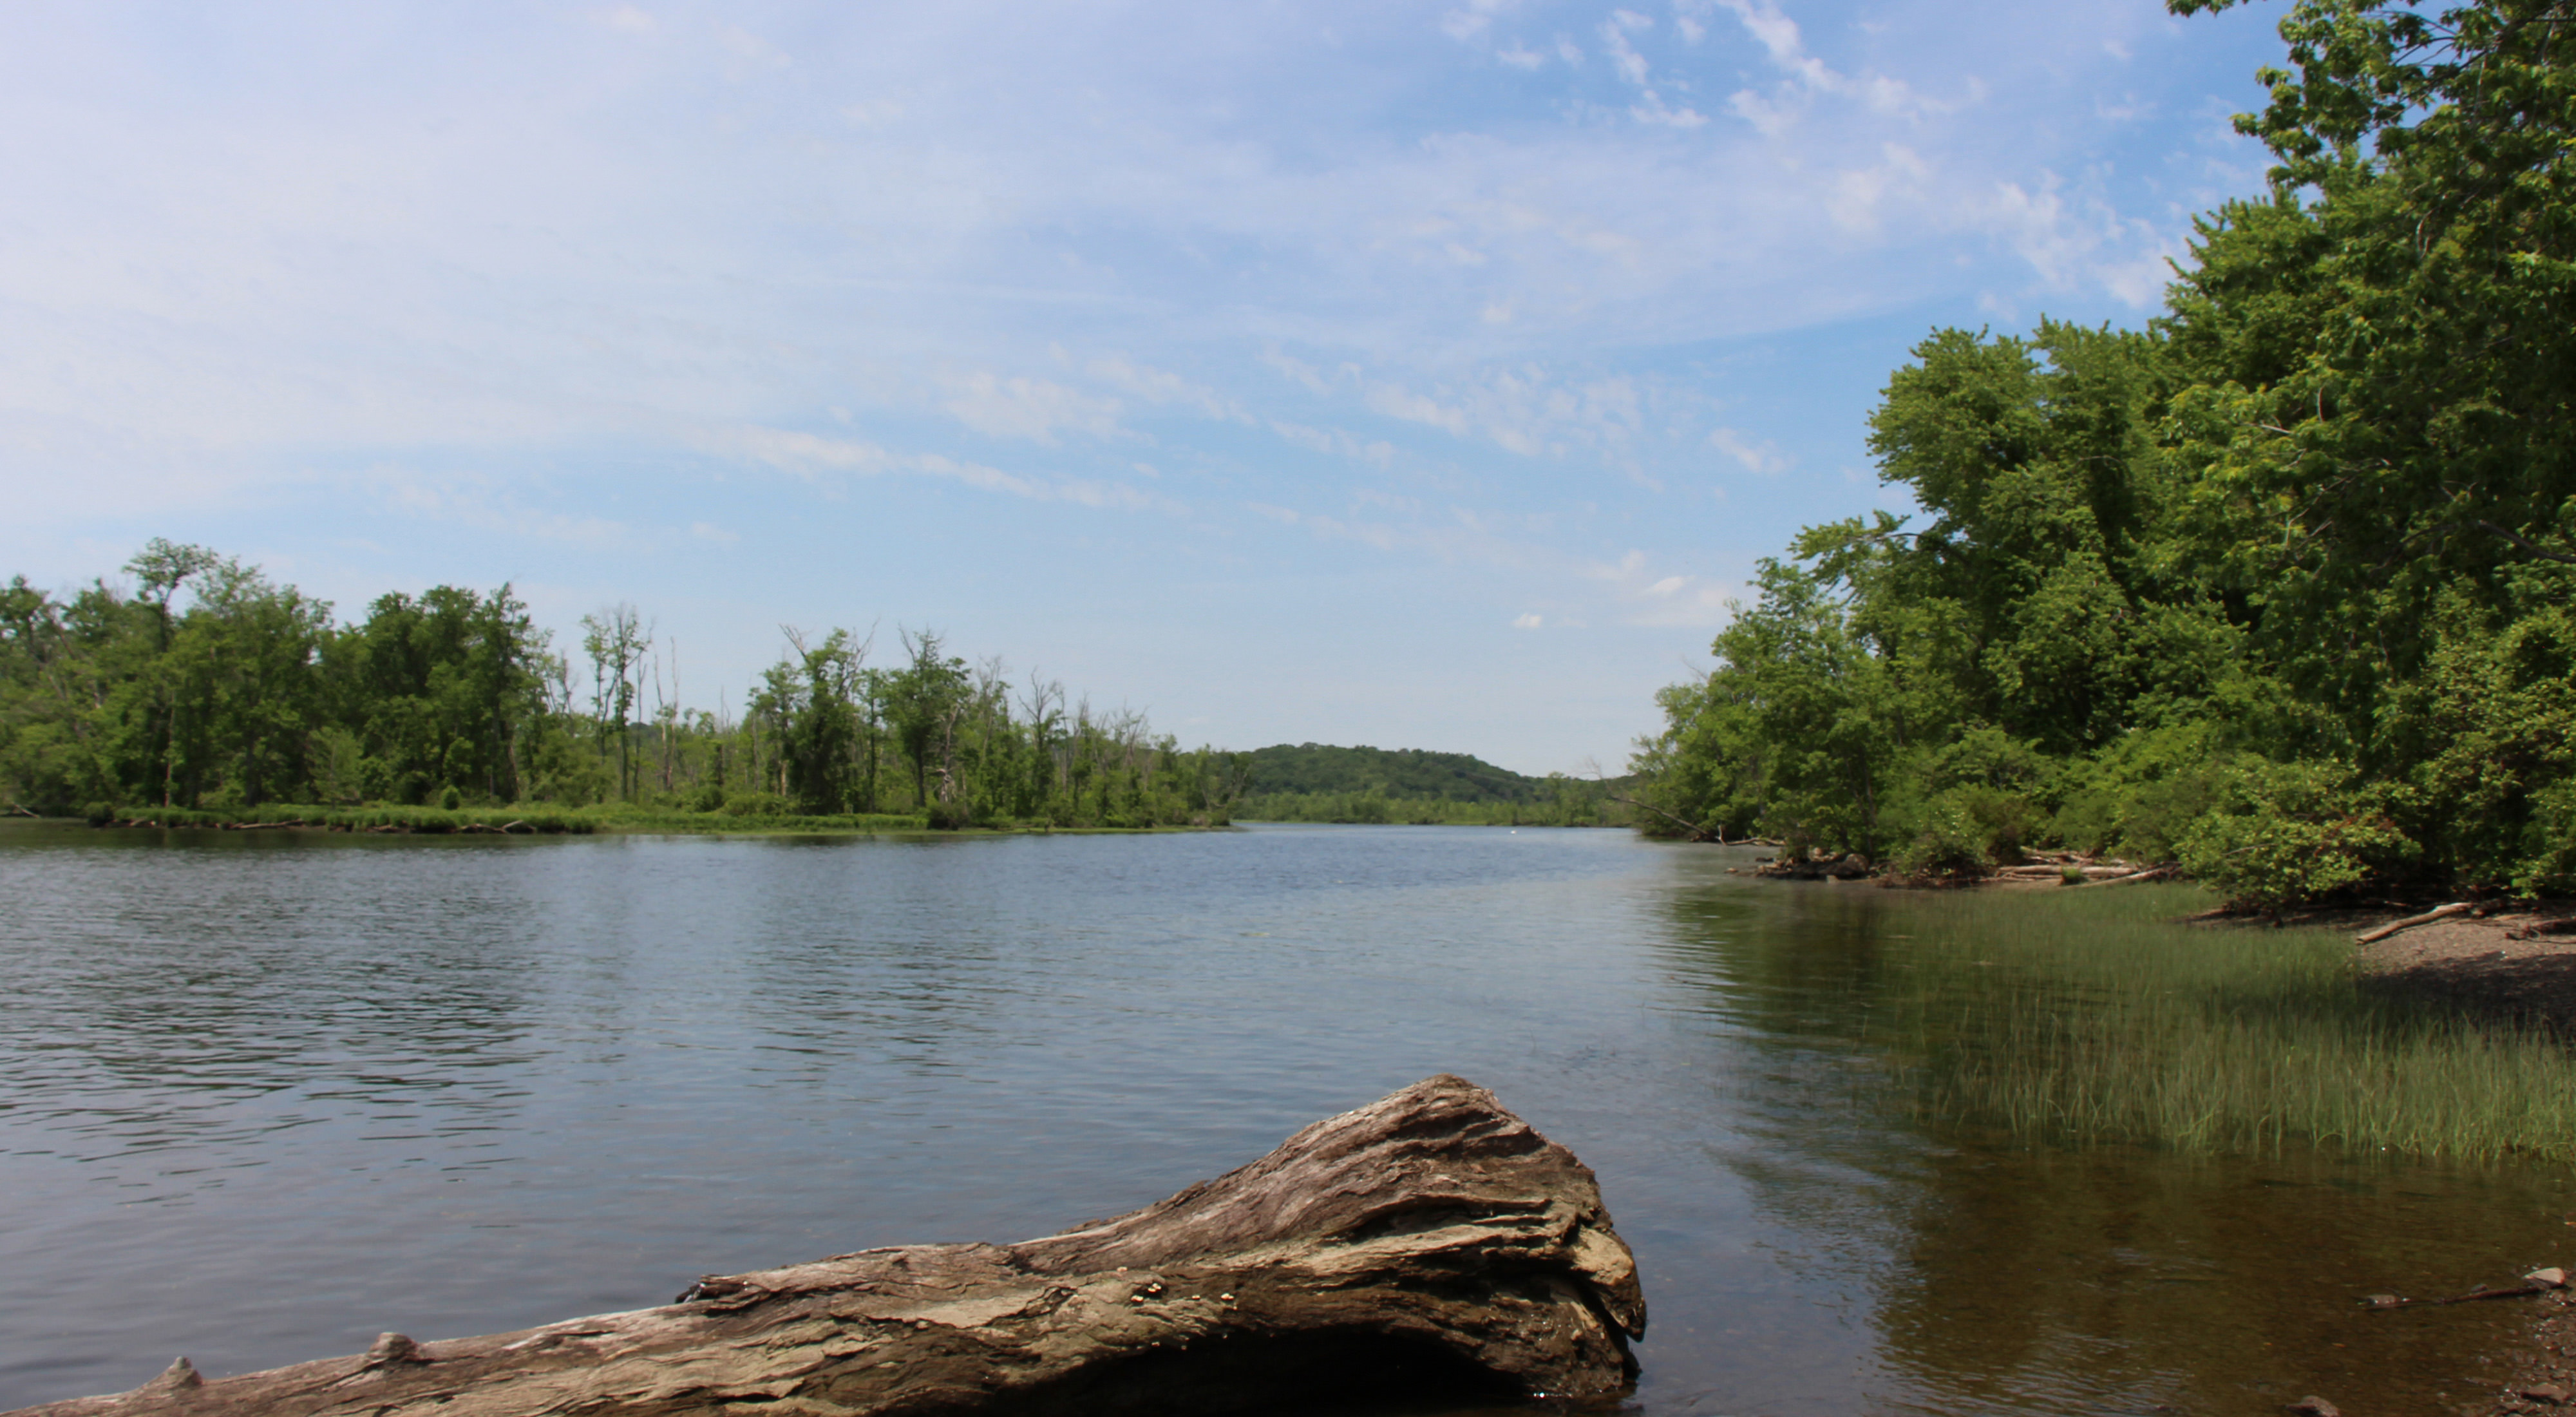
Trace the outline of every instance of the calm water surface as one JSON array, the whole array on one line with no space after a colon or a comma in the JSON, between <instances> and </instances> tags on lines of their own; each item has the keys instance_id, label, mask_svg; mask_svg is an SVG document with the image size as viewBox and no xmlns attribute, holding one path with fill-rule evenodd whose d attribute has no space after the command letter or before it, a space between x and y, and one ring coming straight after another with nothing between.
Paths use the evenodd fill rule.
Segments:
<instances>
[{"instance_id":1,"label":"calm water surface","mask_svg":"<svg viewBox=\"0 0 2576 1417\"><path fill-rule=\"evenodd\" d=\"M2454 1292L2576 1255L2566 1176L2554 1169L2463 1170L2316 1156L2205 1162L2136 1151L2033 1148L1919 1119L1869 1040L1871 1007L1905 968L1906 896L1853 887L1761 885L1725 872L1743 856L1601 832L1285 827L1193 836L898 840L406 839L10 828L0 833L0 1407L134 1386L183 1351L211 1375L360 1350L382 1329L451 1337L666 1301L693 1278L896 1242L1021 1238L1144 1203L1260 1154L1301 1125L1444 1069L1473 1078L1590 1163L1642 1265L1653 1318L1635 1408L1647 1414L2264 1413L2314 1390L2357 1412L2434 1411L2500 1379L2481 1363L2516 1318L2509 1304L2369 1314L2357 1294Z\"/></svg>"}]
</instances>

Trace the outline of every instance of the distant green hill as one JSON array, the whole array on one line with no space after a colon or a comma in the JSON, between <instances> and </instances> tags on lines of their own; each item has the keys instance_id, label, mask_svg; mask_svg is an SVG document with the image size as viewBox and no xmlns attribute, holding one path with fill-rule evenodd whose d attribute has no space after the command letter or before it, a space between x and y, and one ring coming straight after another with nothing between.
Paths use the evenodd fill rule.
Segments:
<instances>
[{"instance_id":1,"label":"distant green hill","mask_svg":"<svg viewBox=\"0 0 2576 1417\"><path fill-rule=\"evenodd\" d=\"M1267 747L1254 752L1247 790L1251 794L1364 793L1391 799L1524 803L1553 798L1556 790L1544 779L1527 777L1466 754L1411 749L1387 750L1363 746L1348 747L1310 743Z\"/></svg>"},{"instance_id":2,"label":"distant green hill","mask_svg":"<svg viewBox=\"0 0 2576 1417\"><path fill-rule=\"evenodd\" d=\"M1540 779L1522 775L1466 754L1308 744L1271 746L1249 754L1250 772L1232 813L1237 821L1269 821L1478 825L1625 826L1632 820L1624 805L1613 800L1626 781L1605 782L1554 774Z\"/></svg>"}]
</instances>

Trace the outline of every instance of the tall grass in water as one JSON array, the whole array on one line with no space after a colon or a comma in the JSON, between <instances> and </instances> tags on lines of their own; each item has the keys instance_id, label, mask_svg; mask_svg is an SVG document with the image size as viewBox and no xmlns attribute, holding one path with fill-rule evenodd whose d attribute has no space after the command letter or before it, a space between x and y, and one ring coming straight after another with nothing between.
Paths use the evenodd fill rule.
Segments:
<instances>
[{"instance_id":1,"label":"tall grass in water","mask_svg":"<svg viewBox=\"0 0 2576 1417\"><path fill-rule=\"evenodd\" d=\"M2336 931L2181 926L2173 920L2207 903L2190 889L2121 888L1926 900L1879 917L1889 931L1911 931L1911 978L1891 988L1888 1038L1916 1082L1918 1105L1936 1115L1994 1122L2027 1136L2155 1141L2186 1151L2260 1149L2296 1142L2481 1160L2511 1154L2576 1159L2576 1057L2556 1041L2361 985L2349 934Z\"/></svg>"}]
</instances>

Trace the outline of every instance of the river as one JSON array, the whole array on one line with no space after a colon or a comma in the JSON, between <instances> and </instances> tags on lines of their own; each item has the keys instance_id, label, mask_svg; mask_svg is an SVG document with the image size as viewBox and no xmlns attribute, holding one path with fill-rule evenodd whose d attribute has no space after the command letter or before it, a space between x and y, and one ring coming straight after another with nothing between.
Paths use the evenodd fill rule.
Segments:
<instances>
[{"instance_id":1,"label":"river","mask_svg":"<svg viewBox=\"0 0 2576 1417\"><path fill-rule=\"evenodd\" d=\"M1650 1414L2268 1413L2310 1391L2368 1410L2422 1410L2475 1396L2518 1315L2510 1303L2370 1313L2364 1292L2452 1293L2576 1255L2576 1203L2559 1168L2438 1166L2313 1152L2195 1159L2142 1148L2033 1145L1919 1114L1868 1026L1905 969L1911 896L1861 887L1753 882L1743 852L1595 831L1284 826L1188 835L862 839L397 837L0 828L0 1276L0 1408L134 1386L184 1352L209 1376L363 1349L379 1330L451 1337L666 1301L693 1279L889 1243L1021 1238L1144 1203L1257 1156L1305 1123L1443 1070L1469 1076L1590 1164L1641 1266L1652 1317L1634 1409Z\"/></svg>"}]
</instances>

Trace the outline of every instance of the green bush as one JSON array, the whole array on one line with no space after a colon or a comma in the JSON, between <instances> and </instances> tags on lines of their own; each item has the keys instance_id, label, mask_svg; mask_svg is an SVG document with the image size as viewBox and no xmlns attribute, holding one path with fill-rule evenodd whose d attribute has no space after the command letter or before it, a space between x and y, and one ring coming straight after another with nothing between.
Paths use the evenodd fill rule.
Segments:
<instances>
[{"instance_id":1,"label":"green bush","mask_svg":"<svg viewBox=\"0 0 2576 1417\"><path fill-rule=\"evenodd\" d=\"M2259 763L2234 769L2222 784L2219 805L2199 817L2183 834L2176 851L2183 868L2200 881L2224 892L2232 905L2279 914L2284 908L2315 902L2402 869L2417 856L2417 846L2390 820L2378 790L2355 786L2352 772L2336 764Z\"/></svg>"},{"instance_id":2,"label":"green bush","mask_svg":"<svg viewBox=\"0 0 2576 1417\"><path fill-rule=\"evenodd\" d=\"M1926 811L1923 828L1897 855L1894 864L1901 874L1918 877L1954 878L1983 875L1991 866L1978 825L1955 795L1945 794L1933 802Z\"/></svg>"},{"instance_id":3,"label":"green bush","mask_svg":"<svg viewBox=\"0 0 2576 1417\"><path fill-rule=\"evenodd\" d=\"M2511 881L2514 891L2524 896L2576 894L2576 781L2561 781L2531 795L2531 816L2523 831L2523 854Z\"/></svg>"},{"instance_id":4,"label":"green bush","mask_svg":"<svg viewBox=\"0 0 2576 1417\"><path fill-rule=\"evenodd\" d=\"M2026 843L2036 838L2049 815L2026 796L1985 785L1967 785L1936 794L1924 807L1919 831L1897 855L1895 865L1903 874L1934 877L1980 876L1996 866L2021 860Z\"/></svg>"}]
</instances>

